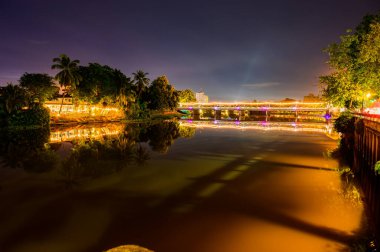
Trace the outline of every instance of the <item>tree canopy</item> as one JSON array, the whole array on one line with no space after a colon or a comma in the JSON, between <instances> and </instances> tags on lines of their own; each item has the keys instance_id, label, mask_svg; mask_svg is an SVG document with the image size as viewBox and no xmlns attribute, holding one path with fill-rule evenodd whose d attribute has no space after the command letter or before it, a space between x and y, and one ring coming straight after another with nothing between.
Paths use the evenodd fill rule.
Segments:
<instances>
[{"instance_id":1,"label":"tree canopy","mask_svg":"<svg viewBox=\"0 0 380 252\"><path fill-rule=\"evenodd\" d=\"M180 103L191 102L195 102L196 100L195 93L190 89L184 89L186 90L182 90L178 91L179 101Z\"/></svg>"},{"instance_id":2,"label":"tree canopy","mask_svg":"<svg viewBox=\"0 0 380 252\"><path fill-rule=\"evenodd\" d=\"M143 93L144 92L145 92L150 82L150 80L147 76L148 74L141 70L136 71L138 72L133 73L134 89L136 93L137 98L140 99Z\"/></svg>"},{"instance_id":3,"label":"tree canopy","mask_svg":"<svg viewBox=\"0 0 380 252\"><path fill-rule=\"evenodd\" d=\"M24 106L27 106L30 100L26 92L23 88L18 85L15 85L11 83L10 82L7 86L3 87L0 88L0 93L1 103L3 104L4 110L8 115L9 115L20 109Z\"/></svg>"},{"instance_id":4,"label":"tree canopy","mask_svg":"<svg viewBox=\"0 0 380 252\"><path fill-rule=\"evenodd\" d=\"M166 76L160 76L152 82L150 88L149 86L148 95L149 99L150 98L148 107L151 109L157 110L174 109L177 107L178 103L178 93L170 83Z\"/></svg>"},{"instance_id":5,"label":"tree canopy","mask_svg":"<svg viewBox=\"0 0 380 252\"><path fill-rule=\"evenodd\" d=\"M44 103L46 100L54 98L58 95L59 89L55 84L52 77L46 74L36 73L24 73L21 77L19 81L20 86L26 89L28 93L33 101L37 101L40 103Z\"/></svg>"},{"instance_id":6,"label":"tree canopy","mask_svg":"<svg viewBox=\"0 0 380 252\"><path fill-rule=\"evenodd\" d=\"M104 102L108 104L118 102L122 104L127 104L128 96L131 92L131 82L130 78L124 75L120 70L114 69L106 65L101 65L97 63L89 63L89 66L79 66L78 73L83 77L77 88L76 93L79 99L92 103Z\"/></svg>"},{"instance_id":7,"label":"tree canopy","mask_svg":"<svg viewBox=\"0 0 380 252\"><path fill-rule=\"evenodd\" d=\"M346 34L340 37L340 42L329 45L326 51L329 55L329 64L333 71L329 75L321 76L320 80L322 92L322 96L328 101L337 106L353 108L359 105L367 98L367 94L378 94L380 90L379 80L380 82L380 14L376 15L368 15L363 18L362 22L358 25L354 31L349 30Z\"/></svg>"},{"instance_id":8,"label":"tree canopy","mask_svg":"<svg viewBox=\"0 0 380 252\"><path fill-rule=\"evenodd\" d=\"M63 54L62 54L57 58L52 59L54 63L51 67L52 69L56 69L60 70L55 76L55 78L60 84L62 88L69 88L73 91L79 83L82 79L82 78L78 72L78 64L81 62L78 60L71 60L67 55Z\"/></svg>"}]
</instances>

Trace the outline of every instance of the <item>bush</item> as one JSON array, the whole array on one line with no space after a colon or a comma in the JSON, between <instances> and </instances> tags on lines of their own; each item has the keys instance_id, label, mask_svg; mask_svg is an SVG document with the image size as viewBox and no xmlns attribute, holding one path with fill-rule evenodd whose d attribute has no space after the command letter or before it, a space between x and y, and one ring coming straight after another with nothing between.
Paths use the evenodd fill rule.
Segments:
<instances>
[{"instance_id":1,"label":"bush","mask_svg":"<svg viewBox=\"0 0 380 252\"><path fill-rule=\"evenodd\" d=\"M50 121L50 116L49 112L46 108L38 106L37 106L27 110L22 110L18 111L9 117L8 121L8 125L12 127L13 126L38 126L43 127L49 125Z\"/></svg>"},{"instance_id":2,"label":"bush","mask_svg":"<svg viewBox=\"0 0 380 252\"><path fill-rule=\"evenodd\" d=\"M334 125L334 129L338 132L342 133L343 134L351 134L354 132L355 128L355 124L353 115L349 112L344 112L335 120Z\"/></svg>"},{"instance_id":3,"label":"bush","mask_svg":"<svg viewBox=\"0 0 380 252\"><path fill-rule=\"evenodd\" d=\"M149 109L147 107L146 103L141 103L138 102L131 104L127 110L126 111L126 118L129 119L149 119L151 116Z\"/></svg>"}]
</instances>

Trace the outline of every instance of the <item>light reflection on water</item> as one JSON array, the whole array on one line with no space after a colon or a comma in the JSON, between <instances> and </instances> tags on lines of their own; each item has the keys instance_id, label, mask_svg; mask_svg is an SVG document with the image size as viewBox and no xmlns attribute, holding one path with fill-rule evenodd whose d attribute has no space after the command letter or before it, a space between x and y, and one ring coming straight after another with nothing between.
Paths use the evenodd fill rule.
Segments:
<instances>
[{"instance_id":1,"label":"light reflection on water","mask_svg":"<svg viewBox=\"0 0 380 252\"><path fill-rule=\"evenodd\" d=\"M258 121L232 121L212 120L214 121L206 120L180 120L180 126L188 127L203 128L211 128L228 129L251 130L261 130L290 131L313 132L327 133L331 134L333 130L333 125L330 123L316 122L280 122Z\"/></svg>"},{"instance_id":2,"label":"light reflection on water","mask_svg":"<svg viewBox=\"0 0 380 252\"><path fill-rule=\"evenodd\" d=\"M179 120L179 128L207 128L230 129L246 130L285 131L316 132L332 134L333 130L333 125L329 122L326 123L322 122L280 122L258 121L235 121L213 120ZM50 135L50 143L69 141L84 139L100 139L107 136L108 137L116 136L123 132L126 124L116 124L94 125L86 126L88 125L77 126L61 129L52 129Z\"/></svg>"},{"instance_id":3,"label":"light reflection on water","mask_svg":"<svg viewBox=\"0 0 380 252\"><path fill-rule=\"evenodd\" d=\"M323 157L322 152L336 146L336 142L325 136L330 126L324 123L206 121L181 121L160 123L93 125L56 129L45 132L35 131L10 133L2 137L0 144L3 166L24 169L0 169L0 200L3 206L0 210L0 248L4 251L101 251L123 244L137 244L155 251L207 252L252 251L338 251L346 249L350 239L354 239L362 220L362 205L353 203L341 191L345 188L335 169L338 162ZM63 158L56 155L66 147L72 149Z\"/></svg>"},{"instance_id":4,"label":"light reflection on water","mask_svg":"<svg viewBox=\"0 0 380 252\"><path fill-rule=\"evenodd\" d=\"M59 142L78 140L78 139L83 138L99 139L108 136L115 136L121 133L126 125L123 124L109 124L105 125L100 125L102 126L96 125L89 126L71 127L63 129L52 129L50 135L50 143Z\"/></svg>"}]
</instances>

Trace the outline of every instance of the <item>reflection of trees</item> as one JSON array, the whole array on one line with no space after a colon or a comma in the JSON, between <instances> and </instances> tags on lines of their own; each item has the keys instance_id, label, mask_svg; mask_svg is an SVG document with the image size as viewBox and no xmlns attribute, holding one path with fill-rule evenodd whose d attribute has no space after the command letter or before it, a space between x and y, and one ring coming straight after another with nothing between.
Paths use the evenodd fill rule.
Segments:
<instances>
[{"instance_id":1,"label":"reflection of trees","mask_svg":"<svg viewBox=\"0 0 380 252\"><path fill-rule=\"evenodd\" d=\"M28 171L33 172L45 172L54 169L57 164L58 157L56 153L51 149L47 143L49 138L49 129L43 128L38 129L6 131L0 133L0 154L3 165L13 168L23 168Z\"/></svg>"},{"instance_id":2,"label":"reflection of trees","mask_svg":"<svg viewBox=\"0 0 380 252\"><path fill-rule=\"evenodd\" d=\"M135 155L135 160L138 165L144 165L146 162L150 157L150 155L149 150L140 144L138 144L136 148Z\"/></svg>"},{"instance_id":3,"label":"reflection of trees","mask_svg":"<svg viewBox=\"0 0 380 252\"><path fill-rule=\"evenodd\" d=\"M114 172L120 170L132 161L134 148L135 143L122 135L120 135L117 139L106 138L102 140L94 140L86 142L82 142L75 145L69 158L69 162L76 163L81 167L81 175L84 177L96 177Z\"/></svg>"},{"instance_id":4,"label":"reflection of trees","mask_svg":"<svg viewBox=\"0 0 380 252\"><path fill-rule=\"evenodd\" d=\"M70 187L78 184L82 181L103 176L117 172L123 169L132 163L136 163L140 165L144 164L149 158L149 151L137 144L134 140L130 138L128 134L121 134L116 138L105 138L101 140L96 140L77 142L72 150L70 155L63 161L60 170L61 180L66 186Z\"/></svg>"},{"instance_id":5,"label":"reflection of trees","mask_svg":"<svg viewBox=\"0 0 380 252\"><path fill-rule=\"evenodd\" d=\"M180 136L179 131L179 124L176 122L169 121L167 122L162 122L154 124L149 126L147 130L147 136L149 140L149 145L151 146L152 150L157 151L162 153L166 153L171 145L172 145L173 141Z\"/></svg>"},{"instance_id":6,"label":"reflection of trees","mask_svg":"<svg viewBox=\"0 0 380 252\"><path fill-rule=\"evenodd\" d=\"M177 122L169 121L164 122L157 122L150 124L135 124L127 125L124 132L116 136L115 135L94 139L87 137L71 142L74 146L71 150L70 154L65 158L58 156L62 143L55 143L49 144L49 129L38 129L0 132L0 158L2 165L14 168L21 168L29 172L35 172L39 173L51 171L57 169L60 176L60 181L69 187L73 186L85 180L96 178L117 172L132 164L144 165L150 157L150 149L163 153L167 152L169 148L178 137L192 137L195 132L195 128L180 126Z\"/></svg>"},{"instance_id":7,"label":"reflection of trees","mask_svg":"<svg viewBox=\"0 0 380 252\"><path fill-rule=\"evenodd\" d=\"M181 125L179 127L179 131L180 137L185 138L190 138L194 136L195 134L195 128L193 127L188 127Z\"/></svg>"},{"instance_id":8,"label":"reflection of trees","mask_svg":"<svg viewBox=\"0 0 380 252\"><path fill-rule=\"evenodd\" d=\"M180 137L189 138L195 134L195 128L183 126L180 126L178 122L170 121L159 121L152 124L131 124L127 125L126 130L128 134L129 138L133 139L137 142L148 142L153 151L157 151L162 153L166 153L176 138Z\"/></svg>"}]
</instances>

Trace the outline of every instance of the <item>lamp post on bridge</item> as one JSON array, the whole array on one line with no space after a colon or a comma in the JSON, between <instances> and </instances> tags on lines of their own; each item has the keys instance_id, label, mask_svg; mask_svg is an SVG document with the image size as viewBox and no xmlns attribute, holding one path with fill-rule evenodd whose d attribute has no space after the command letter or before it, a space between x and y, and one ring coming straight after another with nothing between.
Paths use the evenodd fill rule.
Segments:
<instances>
[{"instance_id":1,"label":"lamp post on bridge","mask_svg":"<svg viewBox=\"0 0 380 252\"><path fill-rule=\"evenodd\" d=\"M362 111L360 112L364 113L364 98L363 96L362 103L362 110L361 108ZM367 93L365 97L368 99L371 97L371 93Z\"/></svg>"}]
</instances>

